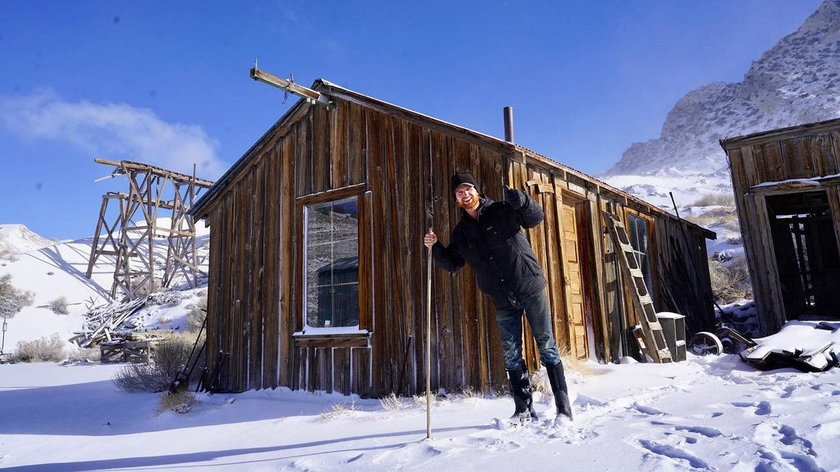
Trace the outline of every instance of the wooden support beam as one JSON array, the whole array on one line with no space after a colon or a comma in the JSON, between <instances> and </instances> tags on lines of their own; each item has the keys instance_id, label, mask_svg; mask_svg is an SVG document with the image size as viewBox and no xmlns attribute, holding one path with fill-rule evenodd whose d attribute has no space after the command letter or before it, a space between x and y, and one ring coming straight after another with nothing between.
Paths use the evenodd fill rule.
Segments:
<instances>
[{"instance_id":1,"label":"wooden support beam","mask_svg":"<svg viewBox=\"0 0 840 472\"><path fill-rule=\"evenodd\" d=\"M320 105L330 109L334 107L333 103L327 96L307 87L296 84L289 80L281 78L257 68L255 63L255 67L250 70L250 75L252 79L271 85L298 96L310 103Z\"/></svg>"}]
</instances>

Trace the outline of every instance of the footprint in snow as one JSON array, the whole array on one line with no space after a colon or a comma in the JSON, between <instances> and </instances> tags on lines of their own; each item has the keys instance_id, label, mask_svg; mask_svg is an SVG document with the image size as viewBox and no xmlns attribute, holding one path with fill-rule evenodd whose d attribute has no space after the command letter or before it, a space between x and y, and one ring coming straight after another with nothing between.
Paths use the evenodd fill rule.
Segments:
<instances>
[{"instance_id":1,"label":"footprint in snow","mask_svg":"<svg viewBox=\"0 0 840 472\"><path fill-rule=\"evenodd\" d=\"M766 401L759 402L733 402L732 405L736 407L743 408L755 408L754 414L760 416L764 416L770 414L772 411L772 407L770 403Z\"/></svg>"},{"instance_id":2,"label":"footprint in snow","mask_svg":"<svg viewBox=\"0 0 840 472\"><path fill-rule=\"evenodd\" d=\"M799 435L792 426L771 422L767 423L761 423L756 426L753 439L760 445L761 458L771 464L777 464L781 462L786 462L800 472L821 472L825 470L815 461L817 456L811 441Z\"/></svg>"},{"instance_id":3,"label":"footprint in snow","mask_svg":"<svg viewBox=\"0 0 840 472\"><path fill-rule=\"evenodd\" d=\"M637 404L639 403L634 403L632 407L639 412L646 415L657 416L666 414L664 412L655 408L649 406L643 405Z\"/></svg>"},{"instance_id":4,"label":"footprint in snow","mask_svg":"<svg viewBox=\"0 0 840 472\"><path fill-rule=\"evenodd\" d=\"M691 467L697 469L708 469L709 465L703 460L680 448L670 445L658 443L650 440L643 439L636 441L640 446L661 459L679 464L687 463Z\"/></svg>"}]
</instances>

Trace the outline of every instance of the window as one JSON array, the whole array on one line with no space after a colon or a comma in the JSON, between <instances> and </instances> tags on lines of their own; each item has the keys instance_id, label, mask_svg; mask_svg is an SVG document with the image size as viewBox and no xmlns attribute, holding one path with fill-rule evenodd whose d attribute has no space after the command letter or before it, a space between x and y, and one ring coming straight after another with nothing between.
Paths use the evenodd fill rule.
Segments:
<instances>
[{"instance_id":1,"label":"window","mask_svg":"<svg viewBox=\"0 0 840 472\"><path fill-rule=\"evenodd\" d=\"M648 224L647 220L631 214L628 215L629 233L630 241L637 264L641 270L648 290L650 291L652 287L651 272L649 257L649 241Z\"/></svg>"},{"instance_id":2,"label":"window","mask_svg":"<svg viewBox=\"0 0 840 472\"><path fill-rule=\"evenodd\" d=\"M359 226L358 197L354 196L332 201L315 203L304 206L305 244L304 248L305 280L305 326L309 328L359 327Z\"/></svg>"}]
</instances>

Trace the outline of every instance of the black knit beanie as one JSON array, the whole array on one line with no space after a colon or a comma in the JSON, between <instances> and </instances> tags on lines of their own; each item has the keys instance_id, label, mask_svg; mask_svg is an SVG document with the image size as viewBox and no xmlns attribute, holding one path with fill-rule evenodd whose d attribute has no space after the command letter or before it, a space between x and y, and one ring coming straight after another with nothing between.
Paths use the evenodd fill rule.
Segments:
<instances>
[{"instance_id":1,"label":"black knit beanie","mask_svg":"<svg viewBox=\"0 0 840 472\"><path fill-rule=\"evenodd\" d=\"M457 188L459 186L463 184L468 184L476 187L475 181L473 177L470 173L455 173L451 178L451 192L454 192Z\"/></svg>"}]
</instances>

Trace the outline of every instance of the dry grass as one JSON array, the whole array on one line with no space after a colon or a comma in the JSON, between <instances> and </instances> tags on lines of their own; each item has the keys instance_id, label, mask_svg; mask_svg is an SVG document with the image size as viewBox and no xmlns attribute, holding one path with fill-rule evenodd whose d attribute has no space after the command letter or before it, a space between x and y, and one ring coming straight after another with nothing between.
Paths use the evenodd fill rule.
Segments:
<instances>
[{"instance_id":1,"label":"dry grass","mask_svg":"<svg viewBox=\"0 0 840 472\"><path fill-rule=\"evenodd\" d=\"M742 254L724 263L713 259L709 261L709 267L712 289L714 297L718 302L726 304L742 300L753 298L751 282L749 276L746 260Z\"/></svg>"},{"instance_id":2,"label":"dry grass","mask_svg":"<svg viewBox=\"0 0 840 472\"><path fill-rule=\"evenodd\" d=\"M730 194L721 194L709 193L703 195L696 201L689 206L701 207L712 206L716 206L735 207L735 202L734 195Z\"/></svg>"},{"instance_id":3,"label":"dry grass","mask_svg":"<svg viewBox=\"0 0 840 472\"><path fill-rule=\"evenodd\" d=\"M388 411L394 411L399 410L404 408L408 405L402 398L397 396L393 392L391 394L385 397L380 398L380 403L383 408Z\"/></svg>"},{"instance_id":4,"label":"dry grass","mask_svg":"<svg viewBox=\"0 0 840 472\"><path fill-rule=\"evenodd\" d=\"M700 226L708 228L713 227L721 227L734 232L739 233L740 229L737 213L733 207L726 207L713 209L698 215L687 215L684 219Z\"/></svg>"},{"instance_id":5,"label":"dry grass","mask_svg":"<svg viewBox=\"0 0 840 472\"><path fill-rule=\"evenodd\" d=\"M584 376L594 375L594 371L589 363L584 359L577 359L571 352L569 348L559 348L564 370L567 376L569 372L574 372ZM549 379L543 368L538 371L531 373L530 377L533 391L545 394L552 394Z\"/></svg>"},{"instance_id":6,"label":"dry grass","mask_svg":"<svg viewBox=\"0 0 840 472\"><path fill-rule=\"evenodd\" d=\"M162 395L159 402L158 408L156 413L159 414L169 411L173 411L180 414L186 414L191 410L196 401L195 395L191 392L187 391L178 391L178 392Z\"/></svg>"},{"instance_id":7,"label":"dry grass","mask_svg":"<svg viewBox=\"0 0 840 472\"><path fill-rule=\"evenodd\" d=\"M352 402L342 404L332 403L330 410L325 411L320 414L321 418L328 421L337 418L351 416L358 409L354 401L350 401Z\"/></svg>"}]
</instances>

